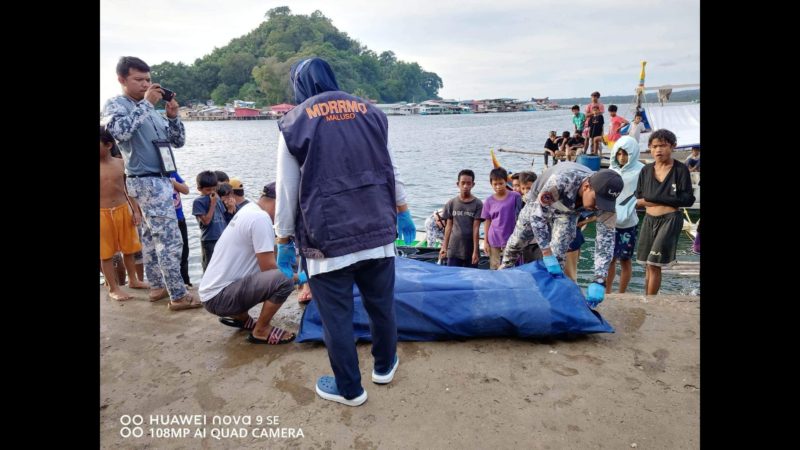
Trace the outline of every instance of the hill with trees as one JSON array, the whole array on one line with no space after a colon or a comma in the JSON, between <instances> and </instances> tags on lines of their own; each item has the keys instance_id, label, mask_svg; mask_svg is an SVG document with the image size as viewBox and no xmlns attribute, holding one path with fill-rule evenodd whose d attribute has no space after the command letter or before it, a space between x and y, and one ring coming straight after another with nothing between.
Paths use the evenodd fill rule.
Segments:
<instances>
[{"instance_id":1,"label":"hill with trees","mask_svg":"<svg viewBox=\"0 0 800 450\"><path fill-rule=\"evenodd\" d=\"M294 62L312 56L322 57L332 66L341 89L358 96L383 102L420 101L438 97L438 91L444 84L436 73L424 71L417 63L399 61L391 50L378 54L337 29L321 12L316 11L309 15L294 15L287 6L272 8L265 14L266 20L244 36L234 39L225 47L213 49L211 53L197 60L191 65L167 62L151 66L152 79L177 92L185 103L199 103L211 99L218 105L237 99L256 102L258 107L281 103L295 103L289 81L289 69Z\"/></svg>"}]
</instances>

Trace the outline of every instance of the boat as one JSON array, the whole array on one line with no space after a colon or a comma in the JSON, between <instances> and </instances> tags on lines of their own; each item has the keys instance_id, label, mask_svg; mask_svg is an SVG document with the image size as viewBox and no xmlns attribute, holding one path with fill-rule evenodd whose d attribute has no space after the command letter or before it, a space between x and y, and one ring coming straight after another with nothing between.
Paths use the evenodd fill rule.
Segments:
<instances>
[{"instance_id":1,"label":"boat","mask_svg":"<svg viewBox=\"0 0 800 450\"><path fill-rule=\"evenodd\" d=\"M556 110L560 109L560 105L556 102L550 100L548 96L544 98L532 98L531 101L534 104L535 108L534 110L546 111L547 110Z\"/></svg>"},{"instance_id":2,"label":"boat","mask_svg":"<svg viewBox=\"0 0 800 450\"><path fill-rule=\"evenodd\" d=\"M425 230L417 230L415 240L407 245L403 239L397 239L395 242L396 252L397 256L405 257L411 259L442 265L445 262L439 257L440 245L428 246ZM478 265L478 269L489 269L489 256L483 252L483 238L482 234L479 241L480 251L480 257Z\"/></svg>"},{"instance_id":3,"label":"boat","mask_svg":"<svg viewBox=\"0 0 800 450\"><path fill-rule=\"evenodd\" d=\"M699 226L700 220L699 218L697 221L692 221L687 209L683 208L684 215L686 220L684 221L682 229L688 236L690 239L694 240L697 235L697 230Z\"/></svg>"},{"instance_id":4,"label":"boat","mask_svg":"<svg viewBox=\"0 0 800 450\"><path fill-rule=\"evenodd\" d=\"M415 110L419 109L409 103L397 102L399 103L385 104L375 104L376 107L382 111L387 115L402 116L406 116L416 114Z\"/></svg>"}]
</instances>

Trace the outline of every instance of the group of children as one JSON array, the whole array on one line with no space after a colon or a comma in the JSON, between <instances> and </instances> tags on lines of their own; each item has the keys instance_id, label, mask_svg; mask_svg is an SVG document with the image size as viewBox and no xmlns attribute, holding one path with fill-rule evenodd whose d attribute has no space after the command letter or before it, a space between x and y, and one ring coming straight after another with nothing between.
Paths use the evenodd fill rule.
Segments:
<instances>
[{"instance_id":1,"label":"group of children","mask_svg":"<svg viewBox=\"0 0 800 450\"><path fill-rule=\"evenodd\" d=\"M449 266L477 268L480 260L480 226L483 221L484 231L483 251L489 258L489 269L494 270L499 269L507 242L513 231L520 212L527 201L532 201L528 194L537 178L535 173L527 171L514 173L510 177L504 168L495 168L490 173L489 180L494 193L483 201L473 196L471 191L474 186L474 171L467 169L459 171L457 185L459 195L449 200L444 207L433 212L426 222L427 242L429 247L440 246L440 261ZM594 220L594 216L579 220L577 233L569 249L565 266L565 275L576 281L580 248L584 241L581 229ZM532 244L524 249L518 264L527 263L543 257L537 244ZM510 178L511 186L507 186Z\"/></svg>"},{"instance_id":2,"label":"group of children","mask_svg":"<svg viewBox=\"0 0 800 450\"><path fill-rule=\"evenodd\" d=\"M443 208L434 212L426 222L429 247L441 242L440 257L448 266L477 267L480 257L479 237L480 222L484 223L484 238L483 250L489 257L490 269L498 269L506 244L515 227L516 221L524 202L533 200L527 195L537 177L533 172L522 172L512 175L512 188L507 186L508 174L502 167L491 170L489 177L494 194L483 201L471 195L475 177L473 170L466 169L459 172L456 185L460 194L450 200ZM637 243L639 218L636 209L637 205L636 192L640 188L639 175L645 166L639 159L639 142L633 135L617 137L610 167L621 175L625 186L617 198L616 211L616 228L613 258L606 281L606 292L610 294L616 274L616 263L620 264L619 293L625 293L632 276L632 262ZM584 241L581 230L597 217L591 215L580 217L575 237L569 247L564 266L565 275L576 281L580 248ZM519 264L541 258L541 251L534 253L539 247L532 243L529 253L524 252Z\"/></svg>"},{"instance_id":3,"label":"group of children","mask_svg":"<svg viewBox=\"0 0 800 450\"><path fill-rule=\"evenodd\" d=\"M599 92L592 92L591 101L585 108L585 113L581 113L579 105L574 105L570 108L573 114L572 121L575 135L581 135L584 139L580 145L570 146L571 152L563 152L559 157L574 161L580 152L601 156L603 143L609 142L613 143L623 136L622 130L627 135L632 137L638 142L640 134L645 130L641 114L637 112L632 122L617 114L618 107L613 104L609 106L610 126L608 133L605 137L603 133L605 122L603 114L605 109L604 105L599 101L600 96ZM548 158L546 153L545 158L545 165L547 166ZM565 131L564 136L568 138L569 134ZM556 133L551 131L551 137ZM549 147L545 145L546 152ZM629 125L626 131L625 125Z\"/></svg>"},{"instance_id":4,"label":"group of children","mask_svg":"<svg viewBox=\"0 0 800 450\"><path fill-rule=\"evenodd\" d=\"M480 248L479 240L481 221L484 226L484 237L483 250L489 257L490 269L498 269L506 243L514 228L518 214L523 206L523 197L530 189L537 176L531 172L521 172L512 176L512 188L508 187L508 172L500 167L492 170L488 177L494 193L483 201L473 196L471 191L475 184L475 176L473 170L465 169L459 172L456 185L459 191L459 195L449 200L443 208L434 212L426 223L429 246L436 245L437 235L441 235L440 258L449 266L470 267L477 269L480 257Z\"/></svg>"},{"instance_id":5,"label":"group of children","mask_svg":"<svg viewBox=\"0 0 800 450\"><path fill-rule=\"evenodd\" d=\"M560 160L575 161L578 154L582 152L587 142L580 132L573 135L568 131L564 131L560 137L557 137L556 131L550 131L548 138L544 145L544 156L545 168L549 167L549 157L552 156L554 165Z\"/></svg>"}]
</instances>

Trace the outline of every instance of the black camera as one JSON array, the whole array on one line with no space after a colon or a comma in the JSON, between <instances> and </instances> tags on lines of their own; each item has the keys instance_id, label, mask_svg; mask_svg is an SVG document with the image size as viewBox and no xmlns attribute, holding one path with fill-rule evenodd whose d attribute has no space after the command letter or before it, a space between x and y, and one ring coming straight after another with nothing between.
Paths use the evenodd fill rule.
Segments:
<instances>
[{"instance_id":1,"label":"black camera","mask_svg":"<svg viewBox=\"0 0 800 450\"><path fill-rule=\"evenodd\" d=\"M162 99L166 102L168 102L172 100L175 95L176 94L172 91L166 88L160 87L163 91Z\"/></svg>"},{"instance_id":2,"label":"black camera","mask_svg":"<svg viewBox=\"0 0 800 450\"><path fill-rule=\"evenodd\" d=\"M220 197L225 196L226 196L232 193L232 188L230 184L224 182L224 183L220 184L217 189L217 192Z\"/></svg>"}]
</instances>

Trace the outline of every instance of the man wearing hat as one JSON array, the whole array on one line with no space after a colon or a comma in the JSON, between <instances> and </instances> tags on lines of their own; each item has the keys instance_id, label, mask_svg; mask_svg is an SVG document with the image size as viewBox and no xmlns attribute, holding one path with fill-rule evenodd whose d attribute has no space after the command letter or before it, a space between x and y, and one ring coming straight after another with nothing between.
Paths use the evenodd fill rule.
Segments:
<instances>
[{"instance_id":1,"label":"man wearing hat","mask_svg":"<svg viewBox=\"0 0 800 450\"><path fill-rule=\"evenodd\" d=\"M236 208L237 213L243 206L251 202L244 197L244 187L241 181L237 178L230 178L229 183L232 188L233 196L235 200ZM274 210L273 213L274 216Z\"/></svg>"},{"instance_id":2,"label":"man wearing hat","mask_svg":"<svg viewBox=\"0 0 800 450\"><path fill-rule=\"evenodd\" d=\"M395 240L398 229L407 243L414 240L416 231L405 198L405 191L388 145L388 121L384 113L365 100L341 91L330 65L319 57L299 61L291 67L290 77L297 106L278 122L280 133L278 143L276 233L278 237L278 266L287 271L295 260L295 239L308 271L309 281L322 320L325 342L334 376L323 376L317 381L316 392L322 398L352 406L362 405L367 399L367 393L362 386L353 328L354 301L353 288L357 284L369 316L374 362L372 377L373 383L386 384L392 381L399 362L396 349L397 337L394 300L395 268Z\"/></svg>"},{"instance_id":3,"label":"man wearing hat","mask_svg":"<svg viewBox=\"0 0 800 450\"><path fill-rule=\"evenodd\" d=\"M271 182L264 186L261 193L262 199L265 203L264 204L265 212L266 210L271 217L275 217L276 207L276 182Z\"/></svg>"},{"instance_id":4,"label":"man wearing hat","mask_svg":"<svg viewBox=\"0 0 800 450\"><path fill-rule=\"evenodd\" d=\"M501 266L505 268L512 267L524 247L531 242L537 242L542 251L544 265L553 276L564 276L561 264L576 233L577 221L580 213L586 211L598 211L597 228L594 265L595 279L588 287L587 300L592 308L603 301L605 290L605 281L613 254L615 239L616 200L623 187L623 181L619 174L611 170L606 169L595 172L583 165L572 162L564 162L542 172L529 193L526 204L520 213L515 228L506 246Z\"/></svg>"}]
</instances>

